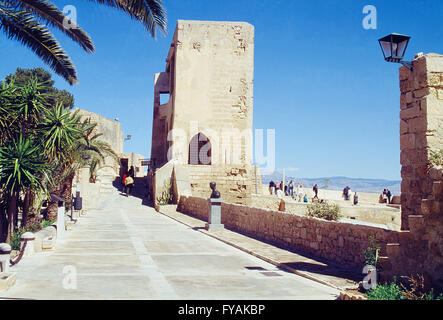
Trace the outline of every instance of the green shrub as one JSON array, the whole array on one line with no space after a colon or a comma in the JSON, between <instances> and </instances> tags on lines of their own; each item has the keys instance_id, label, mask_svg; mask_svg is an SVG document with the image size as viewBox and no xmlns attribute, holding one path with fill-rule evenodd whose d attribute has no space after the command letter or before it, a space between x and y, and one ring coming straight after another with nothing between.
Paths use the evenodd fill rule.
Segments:
<instances>
[{"instance_id":1,"label":"green shrub","mask_svg":"<svg viewBox=\"0 0 443 320\"><path fill-rule=\"evenodd\" d=\"M376 286L376 288L368 290L366 293L368 300L403 300L402 291L399 285L395 282L391 282L390 284L384 283L386 284L380 285L380 284Z\"/></svg>"},{"instance_id":2,"label":"green shrub","mask_svg":"<svg viewBox=\"0 0 443 320\"><path fill-rule=\"evenodd\" d=\"M167 181L166 179L163 185L163 189L160 196L158 197L157 198L157 203L160 205L166 205L172 203L173 196L172 193L172 188L171 179L168 179Z\"/></svg>"},{"instance_id":3,"label":"green shrub","mask_svg":"<svg viewBox=\"0 0 443 320\"><path fill-rule=\"evenodd\" d=\"M50 220L52 221L44 220L41 223L41 229L43 229L47 227L52 225L56 220Z\"/></svg>"},{"instance_id":4,"label":"green shrub","mask_svg":"<svg viewBox=\"0 0 443 320\"><path fill-rule=\"evenodd\" d=\"M377 267L378 253L380 250L380 245L376 243L376 239L374 236L370 236L369 239L370 246L366 249L365 249L363 253L364 255L364 260L365 266L369 265L370 266L374 266L378 271Z\"/></svg>"},{"instance_id":5,"label":"green shrub","mask_svg":"<svg viewBox=\"0 0 443 320\"><path fill-rule=\"evenodd\" d=\"M12 233L10 243L12 250L20 250L21 242L20 244L21 235L26 232L30 232L34 233L39 231L44 228L51 225L56 221L54 220L49 221L44 219L41 223L35 222L29 225L25 228L24 227L20 228L15 232Z\"/></svg>"},{"instance_id":6,"label":"green shrub","mask_svg":"<svg viewBox=\"0 0 443 320\"><path fill-rule=\"evenodd\" d=\"M328 220L338 221L339 220L341 216L340 212L340 208L337 204L324 201L325 202L316 202L308 205L307 208L306 215L309 217L314 217L323 219Z\"/></svg>"},{"instance_id":7,"label":"green shrub","mask_svg":"<svg viewBox=\"0 0 443 320\"><path fill-rule=\"evenodd\" d=\"M10 245L12 250L20 250L21 244L21 240L20 242L21 236L22 234L26 232L26 229L22 228L21 228L14 232L12 234L10 240Z\"/></svg>"},{"instance_id":8,"label":"green shrub","mask_svg":"<svg viewBox=\"0 0 443 320\"><path fill-rule=\"evenodd\" d=\"M430 150L429 161L431 166L437 167L442 166L443 166L443 149L441 149L437 151Z\"/></svg>"},{"instance_id":9,"label":"green shrub","mask_svg":"<svg viewBox=\"0 0 443 320\"><path fill-rule=\"evenodd\" d=\"M417 280L414 276L408 277L401 277L408 280L409 284L410 285L406 286L401 282L399 286L395 278L393 282L380 285L373 289L368 290L366 293L368 300L443 300L443 292L438 295L434 293L434 289L432 289L428 292L424 292L424 280L423 276L418 275Z\"/></svg>"}]
</instances>

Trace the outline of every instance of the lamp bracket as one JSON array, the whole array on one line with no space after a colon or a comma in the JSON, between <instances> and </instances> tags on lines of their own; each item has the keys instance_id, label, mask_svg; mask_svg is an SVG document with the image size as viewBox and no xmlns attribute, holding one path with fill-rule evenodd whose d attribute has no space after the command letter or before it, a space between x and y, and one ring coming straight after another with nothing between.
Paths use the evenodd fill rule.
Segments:
<instances>
[{"instance_id":1,"label":"lamp bracket","mask_svg":"<svg viewBox=\"0 0 443 320\"><path fill-rule=\"evenodd\" d=\"M413 65L411 61L401 61L398 63L400 63L404 66L408 68L408 69L412 71L413 69Z\"/></svg>"}]
</instances>

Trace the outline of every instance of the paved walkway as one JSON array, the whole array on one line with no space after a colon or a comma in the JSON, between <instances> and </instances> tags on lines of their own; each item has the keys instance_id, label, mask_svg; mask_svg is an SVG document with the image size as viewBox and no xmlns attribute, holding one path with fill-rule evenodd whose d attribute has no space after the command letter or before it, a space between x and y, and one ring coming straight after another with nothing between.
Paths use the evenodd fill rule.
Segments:
<instances>
[{"instance_id":1,"label":"paved walkway","mask_svg":"<svg viewBox=\"0 0 443 320\"><path fill-rule=\"evenodd\" d=\"M360 296L357 290L358 286L364 275L358 270L348 268L332 262L311 257L305 253L287 250L276 246L227 229L212 231L206 231L205 226L206 222L202 220L176 211L176 205L170 205L166 206L160 206L160 212L173 219L193 228L193 229L226 243L276 266L279 268L332 287L344 292L349 291L354 295Z\"/></svg>"},{"instance_id":2,"label":"paved walkway","mask_svg":"<svg viewBox=\"0 0 443 320\"><path fill-rule=\"evenodd\" d=\"M339 294L338 290L283 270L234 247L213 238L157 212L150 207L142 206L139 198L121 196L116 190L105 197L100 208L88 212L87 216L82 216L72 230L67 232L64 240L58 243L55 251L41 253L26 258L11 269L18 274L17 283L6 292L0 292L0 299L211 299L336 299Z\"/></svg>"}]
</instances>

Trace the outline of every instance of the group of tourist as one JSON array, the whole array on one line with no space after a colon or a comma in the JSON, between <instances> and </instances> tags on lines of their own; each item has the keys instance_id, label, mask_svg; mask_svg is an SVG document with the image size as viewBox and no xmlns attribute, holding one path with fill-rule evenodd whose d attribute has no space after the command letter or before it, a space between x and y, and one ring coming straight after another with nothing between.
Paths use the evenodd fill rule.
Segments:
<instances>
[{"instance_id":1,"label":"group of tourist","mask_svg":"<svg viewBox=\"0 0 443 320\"><path fill-rule=\"evenodd\" d=\"M343 197L345 201L347 201L351 200L351 198L352 192L350 187L348 186L346 186L343 190L342 197ZM353 200L353 204L356 205L358 204L358 195L356 191L354 194Z\"/></svg>"},{"instance_id":2,"label":"group of tourist","mask_svg":"<svg viewBox=\"0 0 443 320\"><path fill-rule=\"evenodd\" d=\"M390 190L386 188L385 188L382 193L382 199L386 200L389 205L391 203L391 199L392 195Z\"/></svg>"},{"instance_id":3,"label":"group of tourist","mask_svg":"<svg viewBox=\"0 0 443 320\"><path fill-rule=\"evenodd\" d=\"M300 202L308 203L308 198L306 192L304 195L302 183L300 181L295 187L295 182L291 179L285 186L283 181L275 183L272 179L269 184L269 193L272 195L277 195L278 198L283 198L284 195L290 197L294 200ZM351 200L352 191L350 187L346 186L343 190L343 198L347 201ZM315 184L312 189L314 194L312 201L315 202L315 201L324 202L318 198L318 194L319 190L318 184ZM358 196L357 192L354 192L353 199L353 204L358 206ZM390 191L389 196L390 198Z\"/></svg>"},{"instance_id":4,"label":"group of tourist","mask_svg":"<svg viewBox=\"0 0 443 320\"><path fill-rule=\"evenodd\" d=\"M295 182L291 179L285 186L283 181L279 182L281 183L275 183L272 179L269 184L269 191L271 195L277 195L278 198L283 198L283 195L288 196L289 196L296 201L298 200L300 203L303 199L303 202L307 203L308 201L307 194L303 194L303 187L300 181L295 188ZM318 188L317 191L318 193Z\"/></svg>"},{"instance_id":5,"label":"group of tourist","mask_svg":"<svg viewBox=\"0 0 443 320\"><path fill-rule=\"evenodd\" d=\"M124 173L122 178L123 192L126 196L127 197L130 195L134 186L134 183L135 171L133 166L131 166L129 170Z\"/></svg>"}]
</instances>

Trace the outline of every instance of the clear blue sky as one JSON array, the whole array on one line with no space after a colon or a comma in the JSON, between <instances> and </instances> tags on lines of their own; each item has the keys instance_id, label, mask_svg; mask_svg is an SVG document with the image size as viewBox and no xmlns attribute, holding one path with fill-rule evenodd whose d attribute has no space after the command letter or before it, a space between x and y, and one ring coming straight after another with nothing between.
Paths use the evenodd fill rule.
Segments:
<instances>
[{"instance_id":1,"label":"clear blue sky","mask_svg":"<svg viewBox=\"0 0 443 320\"><path fill-rule=\"evenodd\" d=\"M384 62L377 39L392 32L413 36L405 56L410 60L416 52L430 52L443 53L443 13L443 2L439 0L364 0L312 0L308 1L246 0L164 0L168 15L168 34L155 40L149 37L142 26L118 11L86 1L54 1L60 8L73 4L77 7L78 22L92 37L97 49L95 54L88 55L66 37L55 31L63 47L67 50L77 67L80 83L71 87L59 77L54 75L57 87L68 90L75 95L76 106L96 112L112 119L119 117L125 134L132 134L132 140L125 142L125 151L141 153L148 157L150 153L154 73L164 71L165 61L177 19L247 21L255 26L254 123L255 128L276 130L276 168L298 168L286 173L298 177L343 176L369 178L400 179L398 64ZM0 34L0 79L13 72L18 68L47 67L30 50ZM377 9L377 30L365 30L362 26L364 5L374 5Z\"/></svg>"}]
</instances>

